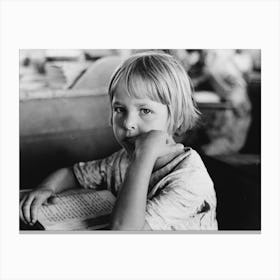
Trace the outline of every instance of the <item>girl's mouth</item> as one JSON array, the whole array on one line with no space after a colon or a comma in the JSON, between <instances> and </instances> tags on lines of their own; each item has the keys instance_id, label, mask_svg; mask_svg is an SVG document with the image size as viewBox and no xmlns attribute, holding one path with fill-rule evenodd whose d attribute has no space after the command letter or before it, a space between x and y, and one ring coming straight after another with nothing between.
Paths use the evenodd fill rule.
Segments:
<instances>
[{"instance_id":1,"label":"girl's mouth","mask_svg":"<svg viewBox=\"0 0 280 280\"><path fill-rule=\"evenodd\" d=\"M137 136L126 136L125 138L124 136L124 141L131 144L135 144L136 140L137 140Z\"/></svg>"},{"instance_id":2,"label":"girl's mouth","mask_svg":"<svg viewBox=\"0 0 280 280\"><path fill-rule=\"evenodd\" d=\"M134 144L136 140L136 138L134 137L125 137L124 141L130 144Z\"/></svg>"}]
</instances>

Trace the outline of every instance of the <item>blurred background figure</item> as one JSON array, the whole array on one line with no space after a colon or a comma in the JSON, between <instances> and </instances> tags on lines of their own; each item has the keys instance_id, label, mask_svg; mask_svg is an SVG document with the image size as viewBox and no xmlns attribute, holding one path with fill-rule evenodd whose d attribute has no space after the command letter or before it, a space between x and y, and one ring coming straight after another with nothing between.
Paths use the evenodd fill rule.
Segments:
<instances>
[{"instance_id":1,"label":"blurred background figure","mask_svg":"<svg viewBox=\"0 0 280 280\"><path fill-rule=\"evenodd\" d=\"M207 155L227 154L240 151L245 143L252 116L250 115L251 107L247 92L247 85L243 75L251 69L251 62L249 56L244 56L243 59L233 50L209 50L205 56L205 65L204 70L210 86L209 90L213 90L216 95L220 98L221 102L228 103L229 108L219 112L213 120L211 125L206 129L206 133L209 139L209 143L204 144L201 148Z\"/></svg>"},{"instance_id":2,"label":"blurred background figure","mask_svg":"<svg viewBox=\"0 0 280 280\"><path fill-rule=\"evenodd\" d=\"M198 143L196 148L208 155L225 155L239 152L244 147L247 137L251 122L251 111L252 107L248 92L248 85L250 82L250 76L253 71L260 71L260 51L256 50L170 50L181 61L192 80L195 91L195 98L199 105L202 115L201 126L189 137L184 140L190 144L194 143Z\"/></svg>"}]
</instances>

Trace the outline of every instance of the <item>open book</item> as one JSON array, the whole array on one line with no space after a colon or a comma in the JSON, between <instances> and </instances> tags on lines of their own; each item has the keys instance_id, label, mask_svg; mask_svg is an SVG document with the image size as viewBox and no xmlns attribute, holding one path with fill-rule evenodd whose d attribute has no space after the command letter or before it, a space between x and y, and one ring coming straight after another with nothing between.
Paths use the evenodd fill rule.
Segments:
<instances>
[{"instance_id":1,"label":"open book","mask_svg":"<svg viewBox=\"0 0 280 280\"><path fill-rule=\"evenodd\" d=\"M86 189L77 189L64 192L56 195L55 204L42 205L38 213L38 222L42 225L45 230L85 230L104 229L109 224L109 220L116 198L110 191L106 190L98 191Z\"/></svg>"}]
</instances>

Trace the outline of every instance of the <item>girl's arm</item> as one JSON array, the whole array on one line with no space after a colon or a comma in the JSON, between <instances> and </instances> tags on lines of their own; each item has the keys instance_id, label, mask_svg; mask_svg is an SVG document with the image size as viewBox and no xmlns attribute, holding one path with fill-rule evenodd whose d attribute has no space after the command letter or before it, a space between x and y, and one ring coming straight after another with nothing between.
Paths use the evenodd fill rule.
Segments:
<instances>
[{"instance_id":1,"label":"girl's arm","mask_svg":"<svg viewBox=\"0 0 280 280\"><path fill-rule=\"evenodd\" d=\"M157 159L170 153L173 153L179 150L183 151L183 145L179 144L175 144L175 142L169 140L169 136L165 133L160 131L152 131L137 140L136 146L131 164L127 171L125 179L117 200L115 206L112 216L111 229L116 230L136 230L147 229L145 222L146 202L149 183L153 168Z\"/></svg>"},{"instance_id":2,"label":"girl's arm","mask_svg":"<svg viewBox=\"0 0 280 280\"><path fill-rule=\"evenodd\" d=\"M38 189L48 189L52 191L54 193L58 193L68 189L80 187L80 185L77 180L71 167L67 167L69 168L63 168L56 171L43 180L37 188Z\"/></svg>"},{"instance_id":3,"label":"girl's arm","mask_svg":"<svg viewBox=\"0 0 280 280\"><path fill-rule=\"evenodd\" d=\"M153 168L155 161L155 159L151 153L150 154L146 153L136 153L129 168L117 201L113 212L111 229L116 230L141 230L145 223L145 214L147 194L150 177L152 173Z\"/></svg>"}]
</instances>

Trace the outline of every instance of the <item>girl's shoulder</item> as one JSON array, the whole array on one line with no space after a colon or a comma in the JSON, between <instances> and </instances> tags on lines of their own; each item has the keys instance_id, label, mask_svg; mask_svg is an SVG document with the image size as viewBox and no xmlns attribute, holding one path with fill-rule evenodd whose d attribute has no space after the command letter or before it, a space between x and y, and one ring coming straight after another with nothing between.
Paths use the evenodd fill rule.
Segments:
<instances>
[{"instance_id":1,"label":"girl's shoulder","mask_svg":"<svg viewBox=\"0 0 280 280\"><path fill-rule=\"evenodd\" d=\"M161 169L154 173L152 175L150 182L150 197L154 195L158 190L163 189L167 192L172 191L184 191L199 195L204 195L208 193L213 193L213 183L202 160L200 156L196 151L189 147L185 147L185 151L179 155L174 158L174 159Z\"/></svg>"},{"instance_id":2,"label":"girl's shoulder","mask_svg":"<svg viewBox=\"0 0 280 280\"><path fill-rule=\"evenodd\" d=\"M204 171L206 170L205 166L200 156L197 151L196 151L190 147L185 147L184 150L184 152L180 154L170 162L170 165L172 165L176 167L171 169L175 170L173 171L182 169L189 170L195 170L193 169Z\"/></svg>"},{"instance_id":3,"label":"girl's shoulder","mask_svg":"<svg viewBox=\"0 0 280 280\"><path fill-rule=\"evenodd\" d=\"M181 182L181 186L187 187L188 191L194 191L194 193L198 193L213 192L213 182L201 157L198 152L193 149L188 147L189 148L185 148L185 152L181 155L182 157L180 163L176 167L172 173L170 174L173 179Z\"/></svg>"}]
</instances>

